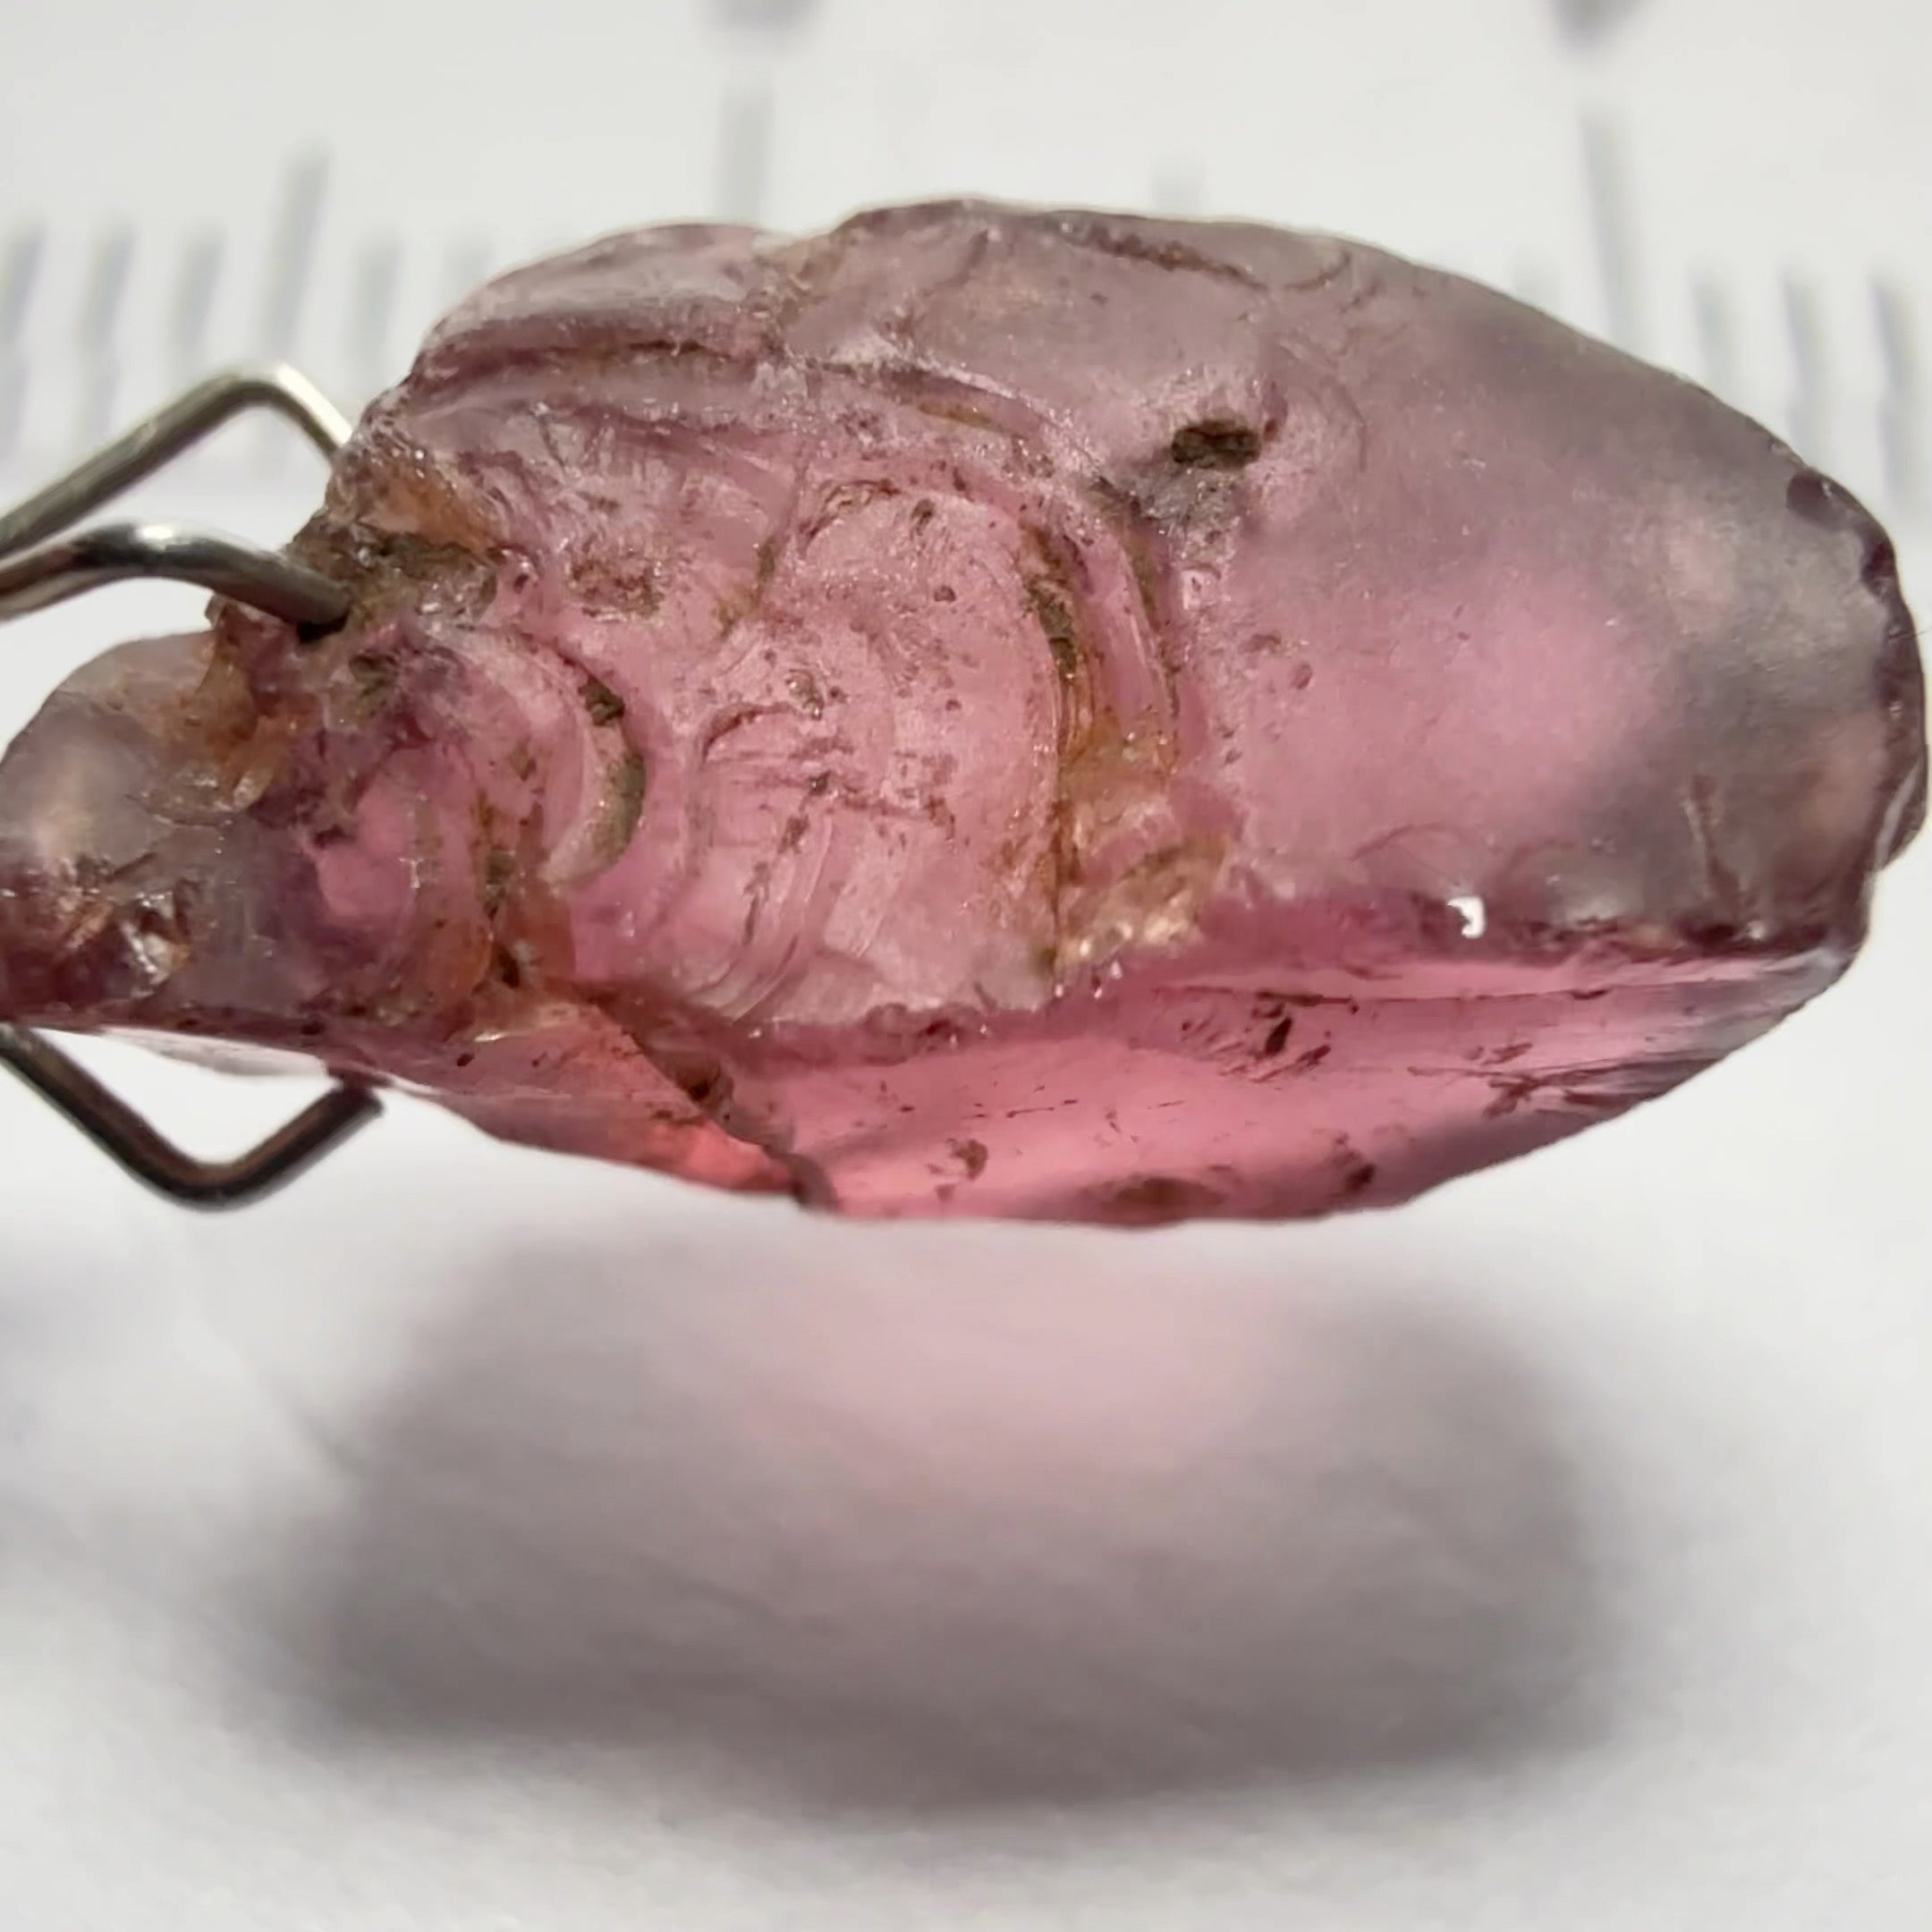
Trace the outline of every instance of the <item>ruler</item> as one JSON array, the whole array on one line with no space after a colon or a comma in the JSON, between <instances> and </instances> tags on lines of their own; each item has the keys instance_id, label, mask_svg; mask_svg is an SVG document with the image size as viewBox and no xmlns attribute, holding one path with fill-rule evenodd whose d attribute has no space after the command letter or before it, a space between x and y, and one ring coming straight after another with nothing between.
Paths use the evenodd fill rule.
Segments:
<instances>
[{"instance_id":1,"label":"ruler","mask_svg":"<svg viewBox=\"0 0 1932 1932\"><path fill-rule=\"evenodd\" d=\"M1809 137L1787 103L1697 98L1697 59L1729 30L1775 41L1801 97L1810 34L1824 62L1837 45L1911 17L1890 0L1843 0L1833 22L1772 0L1481 0L1456 11L1363 0L1352 10L1199 0L1199 34L1177 39L1169 6L985 0L972 13L903 0L711 0L654 17L646 42L676 80L649 91L650 126L613 136L569 125L569 104L530 99L477 167L477 193L456 196L424 157L447 155L453 130L344 128L281 139L225 187L154 189L154 161L94 137L88 170L47 170L39 206L17 174L0 186L0 487L21 487L209 368L246 357L294 360L351 408L394 378L434 317L493 270L625 220L706 216L807 226L864 201L960 189L1190 213L1246 213L1349 231L1482 277L1700 381L1775 428L1908 533L1932 528L1932 400L1925 334L1932 313L1932 242L1913 190L1932 176L1932 145L1903 119L1891 148L1855 129L1784 174L1779 145L1763 150L1763 192L1725 174L1723 152L1787 114L1792 143ZM276 476L288 460L275 437L240 436L208 457L208 472L236 481ZM59 116L21 89L30 58L0 79L0 102L41 149L67 140ZM1251 45L1233 71L1175 70L1176 49L1209 42L1231 21ZM1330 77L1272 89L1248 69L1330 71ZM1055 79L1089 89L1055 123ZM201 148L183 134L181 181L198 179Z\"/></svg>"}]
</instances>

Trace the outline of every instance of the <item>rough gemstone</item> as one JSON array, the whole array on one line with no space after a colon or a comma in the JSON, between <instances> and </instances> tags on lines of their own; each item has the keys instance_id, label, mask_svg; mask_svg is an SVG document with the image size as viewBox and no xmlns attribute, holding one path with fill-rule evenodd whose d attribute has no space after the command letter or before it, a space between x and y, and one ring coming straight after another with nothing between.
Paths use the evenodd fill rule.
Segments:
<instances>
[{"instance_id":1,"label":"rough gemstone","mask_svg":"<svg viewBox=\"0 0 1932 1932\"><path fill-rule=\"evenodd\" d=\"M462 305L359 427L296 553L354 583L352 621L319 641L221 606L206 632L113 652L62 689L0 766L0 1012L38 1021L291 1046L429 1094L496 1133L860 1214L975 1213L1145 1223L1203 1214L1281 1217L1395 1199L1622 1112L1747 1042L1835 979L1863 939L1872 877L1923 814L1923 701L1913 635L1885 536L1849 496L1712 397L1486 290L1355 245L1264 229L950 204L877 211L804 242L715 226L633 233L499 279Z\"/></svg>"}]
</instances>

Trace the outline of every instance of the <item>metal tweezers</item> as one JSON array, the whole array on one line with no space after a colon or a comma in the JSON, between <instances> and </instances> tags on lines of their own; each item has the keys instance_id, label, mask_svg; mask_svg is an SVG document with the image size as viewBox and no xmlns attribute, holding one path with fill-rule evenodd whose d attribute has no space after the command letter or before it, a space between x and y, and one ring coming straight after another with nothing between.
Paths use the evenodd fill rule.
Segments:
<instances>
[{"instance_id":1,"label":"metal tweezers","mask_svg":"<svg viewBox=\"0 0 1932 1932\"><path fill-rule=\"evenodd\" d=\"M291 368L224 372L196 385L0 519L0 623L31 613L109 584L142 578L189 583L295 624L307 635L321 634L343 623L349 600L344 588L282 555L215 534L157 524L118 523L73 530L76 523L244 412L263 409L292 422L326 456L333 457L347 438L351 425L312 383ZM368 1087L344 1080L265 1140L233 1160L202 1161L181 1150L42 1032L0 1021L0 1060L129 1173L173 1200L208 1209L253 1202L288 1180L375 1116L380 1105Z\"/></svg>"}]
</instances>

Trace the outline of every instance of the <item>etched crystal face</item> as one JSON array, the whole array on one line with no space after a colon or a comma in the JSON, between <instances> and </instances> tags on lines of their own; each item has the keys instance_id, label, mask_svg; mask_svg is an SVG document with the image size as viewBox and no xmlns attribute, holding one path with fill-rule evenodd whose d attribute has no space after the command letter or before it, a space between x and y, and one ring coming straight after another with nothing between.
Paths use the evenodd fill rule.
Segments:
<instances>
[{"instance_id":1,"label":"etched crystal face","mask_svg":"<svg viewBox=\"0 0 1932 1932\"><path fill-rule=\"evenodd\" d=\"M706 226L623 235L489 284L433 334L411 377L366 416L294 553L353 585L349 623L319 641L223 606L208 632L114 652L64 686L0 765L0 1014L291 1046L426 1090L496 1132L860 1213L991 1213L1148 1222L1195 1214L1284 1216L1388 1200L1566 1133L1666 1089L1764 1030L1835 979L1861 942L1873 876L1923 813L1923 708L1914 639L1884 535L1845 494L1709 396L1471 284L1352 245L1264 229L949 204L877 212L802 242Z\"/></svg>"}]
</instances>

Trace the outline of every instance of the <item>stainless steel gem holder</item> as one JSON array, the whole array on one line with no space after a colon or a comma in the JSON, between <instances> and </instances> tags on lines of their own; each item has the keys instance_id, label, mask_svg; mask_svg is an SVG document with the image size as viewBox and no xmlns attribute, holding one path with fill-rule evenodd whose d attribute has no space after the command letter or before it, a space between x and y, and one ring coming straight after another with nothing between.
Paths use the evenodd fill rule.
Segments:
<instances>
[{"instance_id":1,"label":"stainless steel gem holder","mask_svg":"<svg viewBox=\"0 0 1932 1932\"><path fill-rule=\"evenodd\" d=\"M347 439L351 425L313 384L292 368L225 371L193 386L0 518L0 623L114 583L148 578L193 584L318 635L342 623L349 600L343 586L283 556L216 534L158 524L112 523L75 530L76 524L242 414L258 410L283 416L329 458ZM380 1105L369 1089L344 1080L267 1139L234 1159L206 1162L176 1147L43 1032L0 1021L0 1061L132 1175L174 1201L208 1209L255 1201L290 1179L375 1116Z\"/></svg>"}]
</instances>

